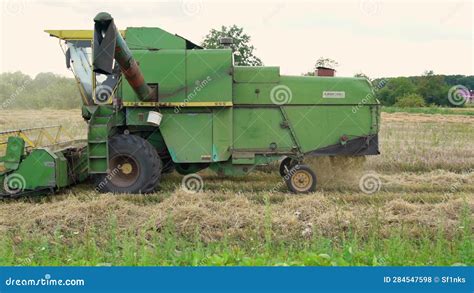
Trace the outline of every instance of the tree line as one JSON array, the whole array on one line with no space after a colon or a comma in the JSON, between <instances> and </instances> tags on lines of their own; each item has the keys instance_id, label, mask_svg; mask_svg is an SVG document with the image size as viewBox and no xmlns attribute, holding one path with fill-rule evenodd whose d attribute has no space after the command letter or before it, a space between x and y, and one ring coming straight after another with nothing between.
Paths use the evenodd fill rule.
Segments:
<instances>
[{"instance_id":1,"label":"tree line","mask_svg":"<svg viewBox=\"0 0 474 293\"><path fill-rule=\"evenodd\" d=\"M432 105L439 106L452 106L448 99L448 95L451 88L460 85L468 89L474 89L474 76L454 75L448 75L434 74L433 71L426 71L423 75L418 76L387 78L379 78L371 80L376 90L376 97L380 100L383 105L389 106L412 107L420 107Z\"/></svg>"},{"instance_id":2,"label":"tree line","mask_svg":"<svg viewBox=\"0 0 474 293\"><path fill-rule=\"evenodd\" d=\"M38 74L33 78L28 75L18 71L16 72L0 73L0 109L40 109L44 108L65 109L79 108L81 104L81 98L74 78L68 78L50 72Z\"/></svg>"}]
</instances>

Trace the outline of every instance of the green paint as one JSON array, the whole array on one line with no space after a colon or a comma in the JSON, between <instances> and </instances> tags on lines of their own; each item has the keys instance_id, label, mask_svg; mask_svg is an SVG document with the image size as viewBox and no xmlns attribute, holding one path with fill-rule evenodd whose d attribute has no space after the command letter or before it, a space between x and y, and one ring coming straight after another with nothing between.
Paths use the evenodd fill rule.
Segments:
<instances>
[{"instance_id":1,"label":"green paint","mask_svg":"<svg viewBox=\"0 0 474 293\"><path fill-rule=\"evenodd\" d=\"M86 179L88 175L87 160L87 153L84 148L82 152L76 151L70 153L68 148L64 149L53 150L49 148L37 148L20 157L17 168L13 169L7 169L0 177L1 187L6 186L11 190L16 190L20 192L26 191L45 190L43 189L56 190L80 182ZM8 141L8 147L12 148L13 144L16 148L17 142L23 139L16 137L10 137ZM7 192L9 190L3 190L0 194ZM24 153L23 148L20 153Z\"/></svg>"},{"instance_id":2,"label":"green paint","mask_svg":"<svg viewBox=\"0 0 474 293\"><path fill-rule=\"evenodd\" d=\"M173 160L178 163L211 162L212 146L212 126L213 122L211 113L189 113L187 114L172 114L164 115L160 128L167 146L176 152Z\"/></svg>"},{"instance_id":3,"label":"green paint","mask_svg":"<svg viewBox=\"0 0 474 293\"><path fill-rule=\"evenodd\" d=\"M133 27L128 27L126 31L125 37L128 47L132 50L147 50L152 49L156 50L161 49L186 49L186 41L182 38L165 31L159 28Z\"/></svg>"},{"instance_id":4,"label":"green paint","mask_svg":"<svg viewBox=\"0 0 474 293\"><path fill-rule=\"evenodd\" d=\"M275 83L279 82L280 78L280 67L260 66L235 66L233 73L233 80L237 83Z\"/></svg>"},{"instance_id":5,"label":"green paint","mask_svg":"<svg viewBox=\"0 0 474 293\"><path fill-rule=\"evenodd\" d=\"M369 82L363 78L290 76L280 75L280 68L276 66L242 67L232 65L232 52L228 49L214 49L204 50L189 41L158 28L127 28L125 38L126 44L122 44L139 62L139 66L147 84L158 84L158 102L183 103L175 107L146 108L137 106L117 108L101 106L91 114L88 138L89 164L90 173L106 173L108 158L108 138L126 129L131 133L145 137L162 153L168 152L173 161L184 166L201 168L209 163L211 168L221 174L230 175L242 175L252 170L254 166L276 160L285 155L300 157L309 152L323 148L348 144L341 137L353 138L377 134L380 123L380 107ZM123 78L116 95L124 102L140 102L131 87ZM150 125L146 121L149 111L160 111L163 117L160 127ZM233 106L210 106L190 107L189 103L210 103L215 102L232 102Z\"/></svg>"},{"instance_id":6,"label":"green paint","mask_svg":"<svg viewBox=\"0 0 474 293\"><path fill-rule=\"evenodd\" d=\"M158 83L158 100L165 102L183 102L186 96L186 84L185 79L186 73L185 50L166 49L168 50L151 51L147 50L132 50L134 56L139 62L141 70L147 83ZM122 82L123 92L123 98L124 102L138 102L140 101L129 84L125 82Z\"/></svg>"},{"instance_id":7,"label":"green paint","mask_svg":"<svg viewBox=\"0 0 474 293\"><path fill-rule=\"evenodd\" d=\"M21 160L21 158L24 153L25 142L22 138L18 137L9 137L7 141L7 146L5 156L0 158L0 161L3 161L5 169L8 170L16 170L18 167Z\"/></svg>"}]
</instances>

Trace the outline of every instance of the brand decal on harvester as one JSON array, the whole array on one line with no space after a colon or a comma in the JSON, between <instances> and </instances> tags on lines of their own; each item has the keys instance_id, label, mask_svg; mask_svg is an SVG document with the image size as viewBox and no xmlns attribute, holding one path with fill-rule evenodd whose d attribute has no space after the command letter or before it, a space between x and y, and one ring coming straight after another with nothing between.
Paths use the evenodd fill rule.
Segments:
<instances>
[{"instance_id":1,"label":"brand decal on harvester","mask_svg":"<svg viewBox=\"0 0 474 293\"><path fill-rule=\"evenodd\" d=\"M345 98L345 91L323 91L323 98Z\"/></svg>"}]
</instances>

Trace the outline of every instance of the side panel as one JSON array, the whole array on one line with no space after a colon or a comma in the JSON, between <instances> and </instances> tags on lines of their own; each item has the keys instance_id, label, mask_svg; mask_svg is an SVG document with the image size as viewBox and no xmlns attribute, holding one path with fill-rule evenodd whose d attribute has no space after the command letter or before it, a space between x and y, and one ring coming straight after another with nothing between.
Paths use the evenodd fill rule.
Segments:
<instances>
[{"instance_id":1,"label":"side panel","mask_svg":"<svg viewBox=\"0 0 474 293\"><path fill-rule=\"evenodd\" d=\"M361 136L365 136L370 134L374 134L372 119L371 107L367 106L359 107L356 112L354 106L344 106L287 106L283 107L294 130L300 144L302 152L308 152L328 146L340 143L341 137L345 135L350 139Z\"/></svg>"},{"instance_id":2,"label":"side panel","mask_svg":"<svg viewBox=\"0 0 474 293\"><path fill-rule=\"evenodd\" d=\"M234 96L233 101L234 105L243 104L272 104L272 101L270 97L270 94L273 87L278 85L275 83L233 83L233 94Z\"/></svg>"},{"instance_id":3,"label":"side panel","mask_svg":"<svg viewBox=\"0 0 474 293\"><path fill-rule=\"evenodd\" d=\"M163 116L163 120L161 124L160 129L173 161L177 163L210 162L212 157L212 127L213 117L212 113L187 113L173 114L169 113Z\"/></svg>"},{"instance_id":4,"label":"side panel","mask_svg":"<svg viewBox=\"0 0 474 293\"><path fill-rule=\"evenodd\" d=\"M15 173L21 175L22 178L24 178L24 190L31 190L35 189L39 187L56 187L56 171L55 167L56 165L55 158L47 151L43 149L35 149L22 161L18 169Z\"/></svg>"},{"instance_id":5,"label":"side panel","mask_svg":"<svg viewBox=\"0 0 474 293\"><path fill-rule=\"evenodd\" d=\"M261 83L240 83L238 82L234 84L234 104L276 104L276 103L288 105L310 105L314 104L323 105L340 105L349 104L353 105L362 104L378 104L373 94L371 86L368 81L362 78L330 77L313 77L291 76L281 76L279 83L259 82Z\"/></svg>"},{"instance_id":6,"label":"side panel","mask_svg":"<svg viewBox=\"0 0 474 293\"><path fill-rule=\"evenodd\" d=\"M128 47L133 50L136 49L186 49L186 44L185 40L181 38L163 30L159 28L135 27L128 27L125 34L125 37Z\"/></svg>"},{"instance_id":7,"label":"side panel","mask_svg":"<svg viewBox=\"0 0 474 293\"><path fill-rule=\"evenodd\" d=\"M231 155L232 140L233 128L232 130L233 109L228 107L223 108L213 108L213 135L212 158L212 162L224 161L229 159Z\"/></svg>"},{"instance_id":8,"label":"side panel","mask_svg":"<svg viewBox=\"0 0 474 293\"><path fill-rule=\"evenodd\" d=\"M184 130L181 129L173 134L171 128L170 121L164 121L161 127L153 132L152 137L153 143L160 153L167 147L166 143L162 137L161 131L165 129L164 135L168 135L167 142L173 144L178 143L173 136L179 136L188 132L193 133L188 129L194 129L192 125L187 124L199 123L198 125L208 124L212 125L212 135L211 139L212 143L211 149L212 155L211 161L215 162L228 160L231 154L232 140L232 114L233 110L232 107L217 107L209 108L201 107L199 108L161 108L161 112L166 120L170 116L177 120L182 126L188 128ZM153 130L153 126L145 122L150 108L137 108L127 107L127 125L132 126L137 126L142 129L146 126L149 130ZM177 118L177 115L192 117L198 117L196 121L191 122L184 118ZM176 145L170 145L170 149L176 149ZM184 158L178 156L183 163ZM207 162L210 160L201 160ZM209 131L204 129L201 131ZM205 137L209 137L206 133Z\"/></svg>"},{"instance_id":9,"label":"side panel","mask_svg":"<svg viewBox=\"0 0 474 293\"><path fill-rule=\"evenodd\" d=\"M230 75L232 63L232 56L230 50L186 50L186 81L187 89L186 93L187 97L186 102L232 102L232 76Z\"/></svg>"},{"instance_id":10,"label":"side panel","mask_svg":"<svg viewBox=\"0 0 474 293\"><path fill-rule=\"evenodd\" d=\"M282 127L283 120L283 116L279 108L273 107L275 108L234 108L234 140L233 144L236 151L241 150L279 151L290 151L295 145L292 139L289 129ZM271 148L276 147L276 149Z\"/></svg>"},{"instance_id":11,"label":"side panel","mask_svg":"<svg viewBox=\"0 0 474 293\"><path fill-rule=\"evenodd\" d=\"M147 83L158 83L159 102L183 102L186 96L185 71L185 50L161 50L157 51L141 50L133 50L132 52L137 61L143 73ZM128 83L123 80L122 83L123 102L139 102L139 100Z\"/></svg>"},{"instance_id":12,"label":"side panel","mask_svg":"<svg viewBox=\"0 0 474 293\"><path fill-rule=\"evenodd\" d=\"M280 67L260 66L234 66L234 81L236 82L243 83L247 82L248 83L275 83L279 82L280 78Z\"/></svg>"},{"instance_id":13,"label":"side panel","mask_svg":"<svg viewBox=\"0 0 474 293\"><path fill-rule=\"evenodd\" d=\"M68 172L68 165L67 160L62 152L58 152L54 154L57 156L55 157L57 157L55 161L56 169L56 186L59 187L64 187L69 185L69 176L72 176L72 173Z\"/></svg>"}]
</instances>

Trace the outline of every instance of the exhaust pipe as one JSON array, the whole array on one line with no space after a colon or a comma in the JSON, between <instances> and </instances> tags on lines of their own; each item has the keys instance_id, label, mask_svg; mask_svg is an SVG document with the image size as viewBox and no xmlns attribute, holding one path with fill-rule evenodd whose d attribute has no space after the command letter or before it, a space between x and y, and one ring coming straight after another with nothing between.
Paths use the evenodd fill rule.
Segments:
<instances>
[{"instance_id":1,"label":"exhaust pipe","mask_svg":"<svg viewBox=\"0 0 474 293\"><path fill-rule=\"evenodd\" d=\"M121 71L132 88L140 100L142 101L152 96L153 89L145 83L144 77L136 61L133 57L129 49L120 33L114 24L114 20L110 14L105 12L100 12L94 19L95 24L94 28L93 53L93 71L97 73L106 74L112 74L113 68L113 60L115 59L120 66Z\"/></svg>"}]
</instances>

